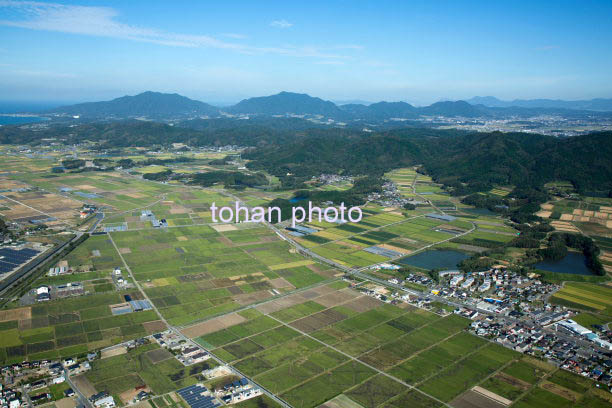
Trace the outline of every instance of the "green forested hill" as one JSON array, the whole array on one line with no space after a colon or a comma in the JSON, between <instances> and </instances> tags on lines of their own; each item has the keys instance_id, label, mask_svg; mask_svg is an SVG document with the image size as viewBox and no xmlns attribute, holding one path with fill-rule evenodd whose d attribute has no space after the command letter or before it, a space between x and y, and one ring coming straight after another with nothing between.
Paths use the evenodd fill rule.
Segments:
<instances>
[{"instance_id":1,"label":"green forested hill","mask_svg":"<svg viewBox=\"0 0 612 408\"><path fill-rule=\"evenodd\" d=\"M447 134L421 131L404 130L375 135L348 137L306 138L287 145L255 150L245 157L252 158L251 168L263 168L280 176L290 172L297 176L309 176L327 172L341 172L349 174L381 174L391 169L409 165L422 164L427 172L440 182L470 191L481 191L498 184L537 187L549 181L562 179L571 181L579 190L600 191L612 191L612 132L604 132L569 138L556 138L547 136L519 133L506 134L501 132L464 134L455 132Z\"/></svg>"}]
</instances>

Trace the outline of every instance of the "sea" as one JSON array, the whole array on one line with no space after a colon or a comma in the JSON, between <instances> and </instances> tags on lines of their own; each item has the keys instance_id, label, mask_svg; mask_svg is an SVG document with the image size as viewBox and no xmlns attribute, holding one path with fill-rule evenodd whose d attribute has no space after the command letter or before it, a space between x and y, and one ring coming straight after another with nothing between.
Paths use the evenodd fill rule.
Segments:
<instances>
[{"instance_id":1,"label":"sea","mask_svg":"<svg viewBox=\"0 0 612 408\"><path fill-rule=\"evenodd\" d=\"M32 123L41 122L49 119L48 118L36 116L7 116L7 114L0 114L0 125L15 125Z\"/></svg>"},{"instance_id":2,"label":"sea","mask_svg":"<svg viewBox=\"0 0 612 408\"><path fill-rule=\"evenodd\" d=\"M41 122L49 119L42 116L36 116L36 113L45 111L65 104L67 103L53 102L40 102L8 101L0 101L0 125L10 125L32 123ZM27 116L15 116L15 114L22 114L24 113L30 114Z\"/></svg>"}]
</instances>

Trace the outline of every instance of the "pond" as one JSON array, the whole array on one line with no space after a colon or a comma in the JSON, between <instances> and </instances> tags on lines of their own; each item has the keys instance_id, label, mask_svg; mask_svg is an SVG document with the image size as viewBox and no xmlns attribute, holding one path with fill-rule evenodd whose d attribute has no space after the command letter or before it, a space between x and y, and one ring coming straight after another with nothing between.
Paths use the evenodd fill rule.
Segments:
<instances>
[{"instance_id":1,"label":"pond","mask_svg":"<svg viewBox=\"0 0 612 408\"><path fill-rule=\"evenodd\" d=\"M425 269L443 269L456 268L458 263L469 257L467 254L457 251L451 250L427 250L416 255L400 259L399 262L403 264Z\"/></svg>"},{"instance_id":2,"label":"pond","mask_svg":"<svg viewBox=\"0 0 612 408\"><path fill-rule=\"evenodd\" d=\"M288 200L290 201L288 202L292 203L296 203L300 201L302 201L306 199L306 197L294 197Z\"/></svg>"},{"instance_id":3,"label":"pond","mask_svg":"<svg viewBox=\"0 0 612 408\"><path fill-rule=\"evenodd\" d=\"M594 275L594 273L587 267L585 262L586 260L584 254L577 252L569 252L562 260L547 260L539 262L533 265L533 267L541 270L553 272L584 275Z\"/></svg>"}]
</instances>

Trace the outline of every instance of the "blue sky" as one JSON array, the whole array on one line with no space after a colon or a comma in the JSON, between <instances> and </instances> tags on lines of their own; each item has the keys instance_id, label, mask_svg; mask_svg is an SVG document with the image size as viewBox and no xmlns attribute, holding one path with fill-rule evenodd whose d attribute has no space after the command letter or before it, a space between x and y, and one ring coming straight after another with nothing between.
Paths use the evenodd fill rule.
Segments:
<instances>
[{"instance_id":1,"label":"blue sky","mask_svg":"<svg viewBox=\"0 0 612 408\"><path fill-rule=\"evenodd\" d=\"M590 99L596 97L612 97L612 52L612 1L356 1L185 1L114 1L28 2L0 0L0 100L81 101L107 99L148 90L175 92L212 103L232 103L246 97L274 94L282 90L306 93L332 100L402 100L419 105L447 99L465 99L478 95L493 95L503 99L536 98Z\"/></svg>"}]
</instances>

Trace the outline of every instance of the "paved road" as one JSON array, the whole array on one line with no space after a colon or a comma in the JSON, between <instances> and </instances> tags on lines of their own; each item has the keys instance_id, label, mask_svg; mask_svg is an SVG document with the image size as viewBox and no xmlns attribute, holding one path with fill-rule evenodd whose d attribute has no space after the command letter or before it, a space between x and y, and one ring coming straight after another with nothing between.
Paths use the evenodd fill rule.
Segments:
<instances>
[{"instance_id":1,"label":"paved road","mask_svg":"<svg viewBox=\"0 0 612 408\"><path fill-rule=\"evenodd\" d=\"M96 220L88 232L91 233L93 233L97 227L100 222L104 219L104 215L105 216L103 212L99 213L96 213L95 218L96 216Z\"/></svg>"},{"instance_id":2,"label":"paved road","mask_svg":"<svg viewBox=\"0 0 612 408\"><path fill-rule=\"evenodd\" d=\"M22 386L20 387L22 395L25 396L27 406L29 407L33 407L33 405L27 390L26 390L24 386Z\"/></svg>"}]
</instances>

